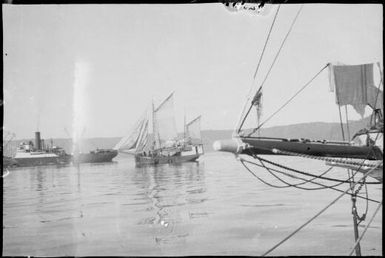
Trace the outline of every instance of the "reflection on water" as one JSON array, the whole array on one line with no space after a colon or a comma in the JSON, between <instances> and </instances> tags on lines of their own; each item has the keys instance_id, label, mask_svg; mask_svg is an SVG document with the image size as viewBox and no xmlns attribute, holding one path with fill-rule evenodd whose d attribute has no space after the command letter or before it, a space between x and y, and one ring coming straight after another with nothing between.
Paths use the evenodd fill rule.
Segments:
<instances>
[{"instance_id":1,"label":"reflection on water","mask_svg":"<svg viewBox=\"0 0 385 258\"><path fill-rule=\"evenodd\" d=\"M286 236L334 199L339 194L331 191L300 191L296 189L276 189L268 187L255 180L232 156L220 153L207 153L199 162L136 168L133 157L117 156L117 162L96 164L81 164L77 167L69 166L54 166L13 169L3 181L3 254L8 255L61 256L116 255L120 256L177 255L260 255ZM350 198L346 197L334 205L317 220L308 225L303 231L280 248L272 255L346 255L352 246L353 237ZM382 215L380 212L366 234L361 247L364 255L379 255L382 251ZM381 200L382 186L369 186L369 198ZM318 160L306 163L299 159L298 164L309 170L321 170ZM370 202L368 216L372 213L376 205ZM258 171L259 175L268 180L268 174Z\"/></svg>"},{"instance_id":2,"label":"reflection on water","mask_svg":"<svg viewBox=\"0 0 385 258\"><path fill-rule=\"evenodd\" d=\"M135 173L132 181L140 190L141 196L138 197L142 200L148 200L149 202L145 210L153 213L138 222L138 224L151 225L156 225L157 229L153 240L158 244L166 244L172 242L174 245L176 241L182 241L189 236L189 232L181 227L187 220L195 218L192 216L186 217L185 213L189 206L204 202L207 198L205 195L206 189L204 179L204 165L197 162L194 162L181 165L164 165L153 167L150 166L138 168ZM207 214L207 212L201 211L200 214Z\"/></svg>"}]
</instances>

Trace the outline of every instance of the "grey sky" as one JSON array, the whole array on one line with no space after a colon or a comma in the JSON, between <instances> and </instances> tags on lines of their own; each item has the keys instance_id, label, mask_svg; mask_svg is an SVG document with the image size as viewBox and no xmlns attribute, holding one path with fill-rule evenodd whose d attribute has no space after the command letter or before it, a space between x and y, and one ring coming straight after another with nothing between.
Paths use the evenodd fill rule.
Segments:
<instances>
[{"instance_id":1,"label":"grey sky","mask_svg":"<svg viewBox=\"0 0 385 258\"><path fill-rule=\"evenodd\" d=\"M73 115L73 86L75 82L75 63L81 62L87 65L85 105L85 137L122 136L127 132L154 98L158 103L174 90L178 130L182 131L184 110L188 120L202 113L202 129L232 129L236 123L252 81L252 77L274 13L266 16L253 15L246 12L229 12L221 3L208 4L180 5L70 5L3 6L4 42L4 86L5 108L4 129L16 133L17 138L31 137L38 126L44 137L67 137L64 127L71 133ZM327 63L337 61L347 64L382 62L382 5L326 5L305 5L305 6L264 87L263 121ZM270 126L315 121L338 121L338 114L333 95L328 89L328 75L326 69L315 82L293 102L265 126ZM297 10L300 5L283 5L281 10L257 80L262 80ZM352 115L350 119L359 119L358 115Z\"/></svg>"}]
</instances>

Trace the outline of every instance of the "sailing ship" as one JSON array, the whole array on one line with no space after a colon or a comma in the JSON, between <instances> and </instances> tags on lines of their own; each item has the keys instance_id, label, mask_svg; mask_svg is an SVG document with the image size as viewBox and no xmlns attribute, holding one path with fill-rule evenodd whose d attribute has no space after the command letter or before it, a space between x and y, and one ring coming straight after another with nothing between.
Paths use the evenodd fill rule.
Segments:
<instances>
[{"instance_id":1,"label":"sailing ship","mask_svg":"<svg viewBox=\"0 0 385 258\"><path fill-rule=\"evenodd\" d=\"M351 195L355 242L350 254L355 251L357 255L361 255L360 244L363 235L381 206L382 202L370 200L376 202L378 206L372 218L360 237L358 227L361 222L365 220L366 213L359 217L357 210L356 199L363 198L360 194L365 184L382 184L383 178L383 90L379 89L383 86L383 70L377 62L367 64L347 65L340 63L328 63L291 98L269 117L260 123L262 106L263 84L251 90L233 134L232 139L217 141L213 144L214 150L234 153L236 157L249 172L262 182L270 186L279 188L290 187L307 190L330 189L342 192L340 196L299 228L264 254L268 254L313 220L344 195ZM336 102L340 117L342 141L329 140L291 139L267 137L260 136L260 129L266 122L282 109L317 77L325 69L329 69L329 78L330 90L335 92ZM329 168L323 174L305 172L267 159L260 155L283 155L324 161ZM372 111L369 126L359 131L350 139L347 105L351 105L362 117L368 106ZM253 168L262 168L280 181L279 185L267 182L258 176ZM347 180L324 176L334 167L347 168ZM242 128L248 116L252 110L256 110L257 120L257 126L249 130ZM279 4L254 75L254 81L273 27L281 5ZM269 74L303 6L301 6L291 25L289 30L280 47L265 79ZM373 71L377 65L381 79L377 86L374 84ZM350 186L344 191L335 187L342 184ZM345 107L345 124L342 118L341 107ZM336 185L327 184L320 180L333 181ZM242 10L235 3L233 10ZM318 188L310 188L305 185L318 185ZM290 182L289 179L295 179L296 183ZM363 176L358 178L358 171ZM368 181L370 176L375 181Z\"/></svg>"},{"instance_id":2,"label":"sailing ship","mask_svg":"<svg viewBox=\"0 0 385 258\"><path fill-rule=\"evenodd\" d=\"M203 144L201 138L200 122L201 116L199 116L188 123L185 123L183 137L179 137L177 132L174 114L173 94L172 92L156 109L152 101L152 113L145 112L134 127L131 133L127 134L114 148L120 152L132 154L135 156L135 162L137 166L146 165L150 165L179 163L192 161L196 161L200 156L204 154ZM152 131L149 130L152 125Z\"/></svg>"}]
</instances>

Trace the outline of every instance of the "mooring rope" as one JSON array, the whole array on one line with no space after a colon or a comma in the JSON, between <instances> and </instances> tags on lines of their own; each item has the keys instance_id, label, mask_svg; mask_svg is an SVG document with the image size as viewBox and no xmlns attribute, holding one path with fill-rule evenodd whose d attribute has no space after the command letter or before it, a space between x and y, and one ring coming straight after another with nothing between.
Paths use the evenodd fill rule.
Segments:
<instances>
[{"instance_id":1,"label":"mooring rope","mask_svg":"<svg viewBox=\"0 0 385 258\"><path fill-rule=\"evenodd\" d=\"M265 256L274 250L285 242L293 236L303 228L310 223L319 216L330 207L346 194L350 191L351 187L349 185L349 188L348 188L341 194L325 207L310 219L282 240L267 251L261 256ZM364 174L358 181L353 184L356 185L360 182L376 169L378 167L374 167L376 168L373 168ZM380 165L379 163L378 166Z\"/></svg>"}]
</instances>

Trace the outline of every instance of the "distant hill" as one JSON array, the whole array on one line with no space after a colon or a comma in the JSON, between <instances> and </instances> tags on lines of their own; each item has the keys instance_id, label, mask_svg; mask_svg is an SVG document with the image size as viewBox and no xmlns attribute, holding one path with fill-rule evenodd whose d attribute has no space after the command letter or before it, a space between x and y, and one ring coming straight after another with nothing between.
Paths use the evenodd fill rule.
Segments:
<instances>
[{"instance_id":1,"label":"distant hill","mask_svg":"<svg viewBox=\"0 0 385 258\"><path fill-rule=\"evenodd\" d=\"M324 139L333 140L342 140L341 129L340 124L338 123L310 122L312 123L305 123L282 126L278 126L261 129L261 136L287 138L303 138L320 140ZM108 137L104 138L101 137L97 138L93 138L83 139L81 148L84 153L97 148L113 148L119 141L122 137ZM231 138L232 130L202 130L202 140L204 144L204 148L206 152L213 151L212 145L214 141L222 139L227 139ZM358 121L350 121L350 136L352 137L354 133L363 128L368 126L370 119L369 117ZM64 148L70 154L72 147L72 139L58 138L53 140L54 145ZM12 142L12 148L4 148L4 155L8 152L14 152L17 145L23 141L34 140L32 139L26 139L22 140L17 140ZM50 144L50 139L46 139L46 144Z\"/></svg>"}]
</instances>

